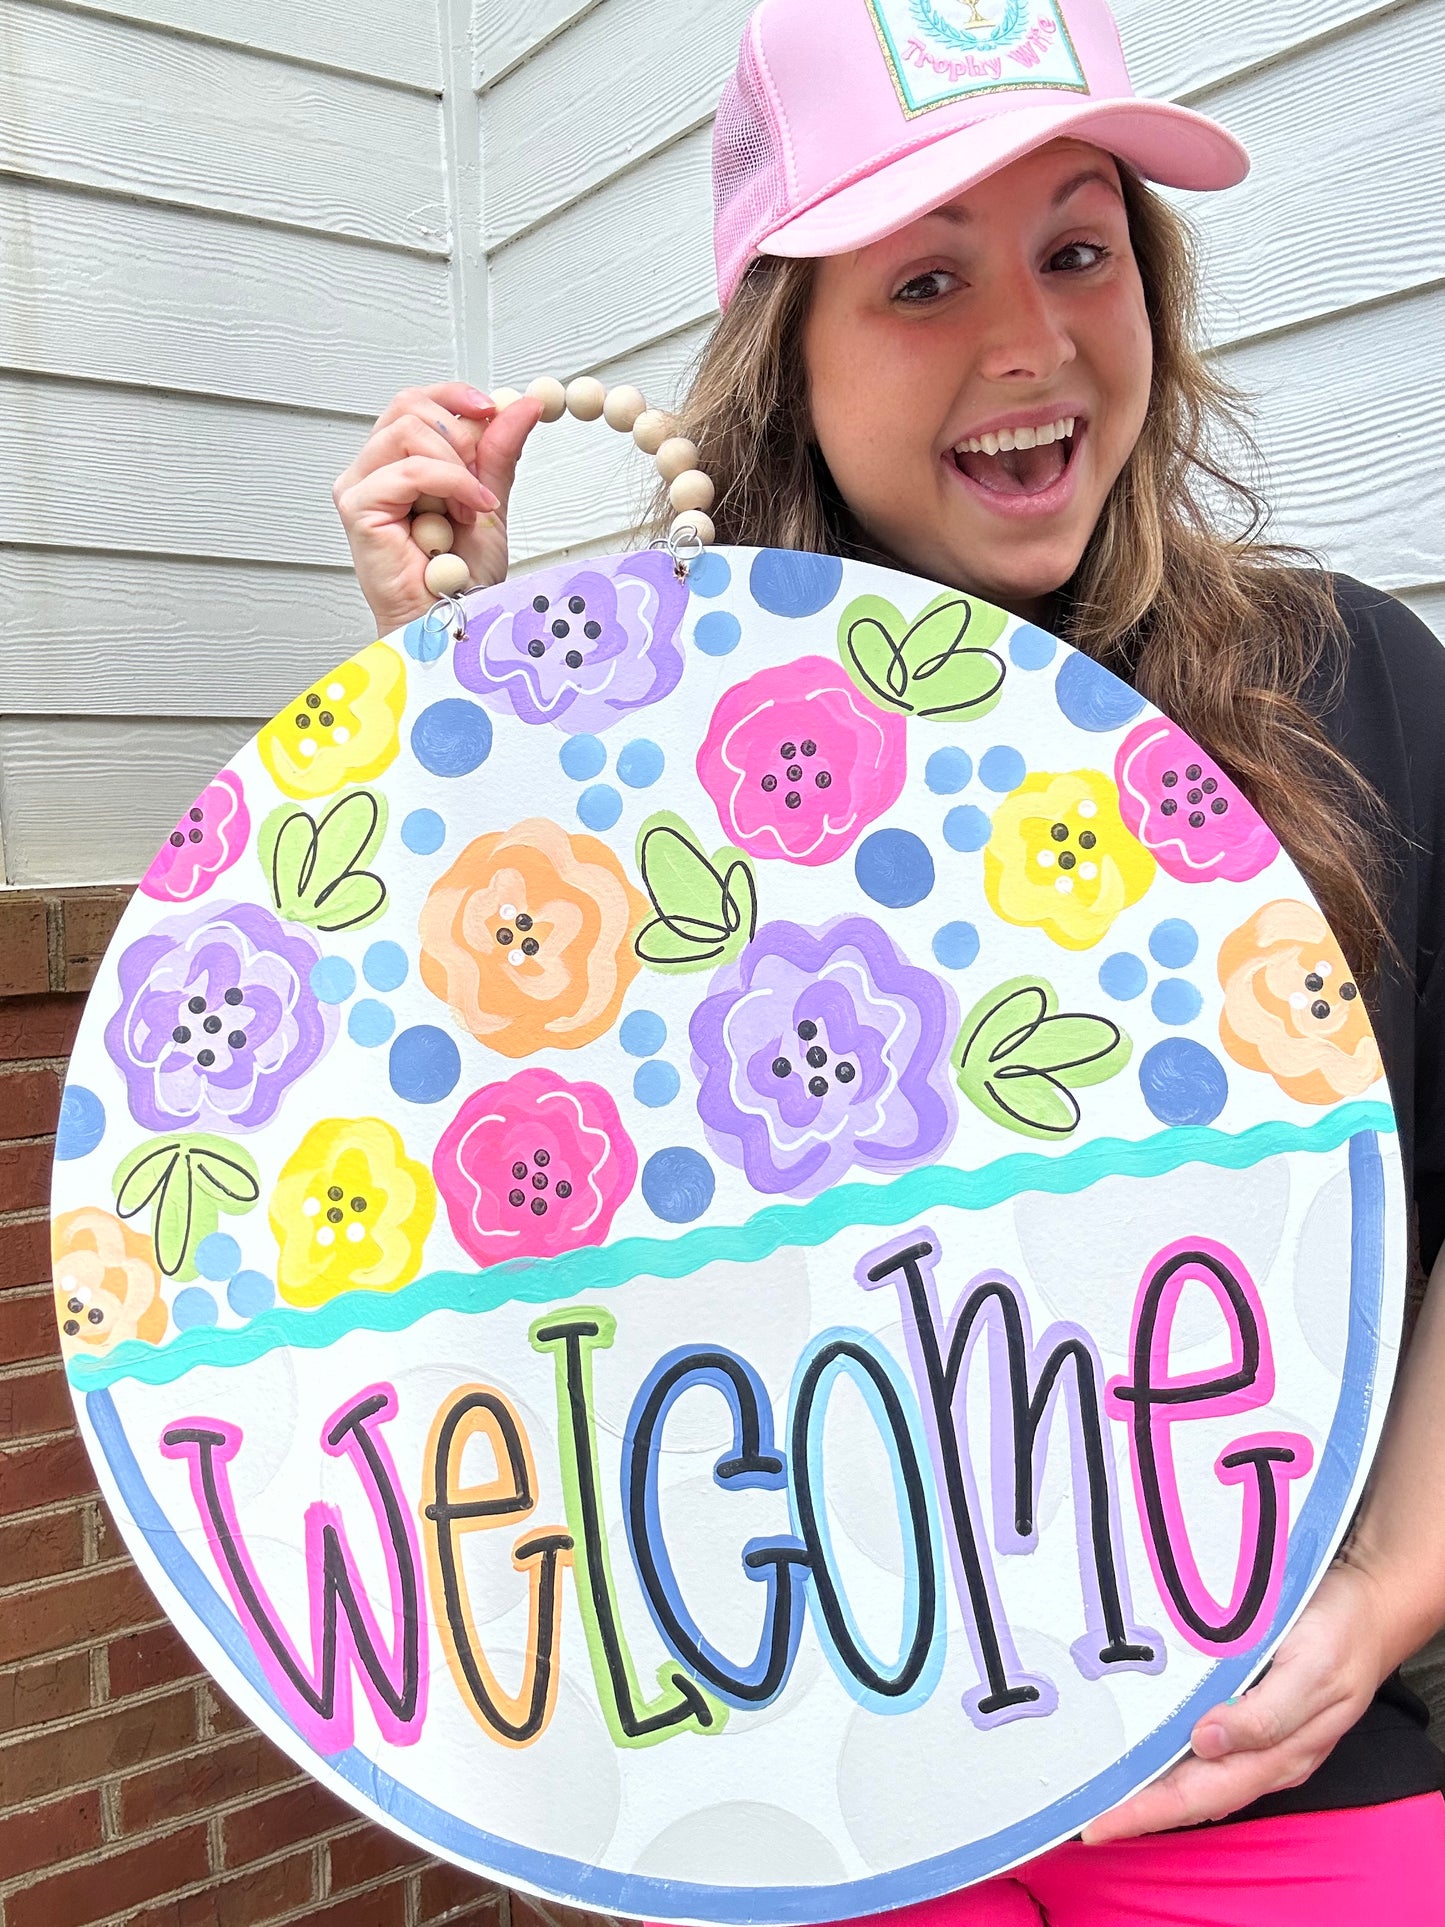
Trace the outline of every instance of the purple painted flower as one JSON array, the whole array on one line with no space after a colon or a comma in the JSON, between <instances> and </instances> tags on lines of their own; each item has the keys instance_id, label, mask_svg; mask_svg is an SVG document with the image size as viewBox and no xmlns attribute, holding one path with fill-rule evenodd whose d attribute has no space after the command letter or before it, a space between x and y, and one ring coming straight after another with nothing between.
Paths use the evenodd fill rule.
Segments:
<instances>
[{"instance_id":1,"label":"purple painted flower","mask_svg":"<svg viewBox=\"0 0 1445 1927\"><path fill-rule=\"evenodd\" d=\"M666 553L650 551L567 572L557 569L502 588L471 615L453 656L456 679L490 705L530 724L550 723L570 733L595 733L667 695L678 682L684 665L678 635L689 592Z\"/></svg>"},{"instance_id":2,"label":"purple painted flower","mask_svg":"<svg viewBox=\"0 0 1445 1927\"><path fill-rule=\"evenodd\" d=\"M910 964L882 928L868 918L844 916L814 931L784 920L764 925L735 962L718 971L689 1025L695 1066L702 1080L697 1109L717 1154L742 1168L753 1189L809 1197L842 1178L853 1164L892 1174L937 1158L953 1136L957 1115L947 1056L960 1019L954 994L931 973Z\"/></svg>"},{"instance_id":3,"label":"purple painted flower","mask_svg":"<svg viewBox=\"0 0 1445 1927\"><path fill-rule=\"evenodd\" d=\"M287 1088L319 1059L333 1040L338 1026L336 1011L320 1004L308 980L321 951L311 934L256 905L232 902L164 921L126 948L118 964L121 1004L105 1030L106 1048L126 1079L130 1109L137 1121L152 1131L197 1128L224 1132L256 1129L271 1120Z\"/></svg>"}]
</instances>

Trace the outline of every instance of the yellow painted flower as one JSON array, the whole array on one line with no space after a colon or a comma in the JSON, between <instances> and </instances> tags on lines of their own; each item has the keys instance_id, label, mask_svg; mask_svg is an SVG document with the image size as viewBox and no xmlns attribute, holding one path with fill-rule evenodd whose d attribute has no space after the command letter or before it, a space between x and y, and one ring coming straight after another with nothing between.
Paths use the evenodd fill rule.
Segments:
<instances>
[{"instance_id":1,"label":"yellow painted flower","mask_svg":"<svg viewBox=\"0 0 1445 1927\"><path fill-rule=\"evenodd\" d=\"M1268 1072L1287 1094L1306 1104L1325 1105L1362 1094L1384 1074L1379 1050L1349 965L1320 912L1312 905L1286 898L1268 903L1225 939L1218 956L1218 974L1226 996L1220 1022L1220 1039L1231 1057L1246 1068Z\"/></svg>"},{"instance_id":2,"label":"yellow painted flower","mask_svg":"<svg viewBox=\"0 0 1445 1927\"><path fill-rule=\"evenodd\" d=\"M53 1272L57 1314L66 1352L103 1351L128 1338L158 1344L166 1332L169 1314L160 1293L160 1278L152 1241L101 1208L85 1207L59 1215L52 1226Z\"/></svg>"},{"instance_id":3,"label":"yellow painted flower","mask_svg":"<svg viewBox=\"0 0 1445 1927\"><path fill-rule=\"evenodd\" d=\"M377 642L320 679L260 732L257 746L263 763L282 793L301 800L329 795L347 783L373 780L392 763L400 745L398 727L405 703L406 682L403 658L385 642Z\"/></svg>"},{"instance_id":4,"label":"yellow painted flower","mask_svg":"<svg viewBox=\"0 0 1445 1927\"><path fill-rule=\"evenodd\" d=\"M985 890L996 913L1009 923L1042 928L1060 947L1088 950L1105 936L1118 915L1145 894L1156 874L1156 862L1129 831L1121 818L1115 784L1101 772L1086 769L1062 773L1031 773L997 809L985 855Z\"/></svg>"},{"instance_id":5,"label":"yellow painted flower","mask_svg":"<svg viewBox=\"0 0 1445 1927\"><path fill-rule=\"evenodd\" d=\"M277 1278L280 1295L291 1304L310 1308L349 1290L393 1291L410 1282L420 1272L424 1245L436 1212L436 1188L428 1168L408 1157L403 1142L391 1125L375 1117L325 1119L313 1126L282 1170L270 1203L270 1222L280 1248Z\"/></svg>"}]
</instances>

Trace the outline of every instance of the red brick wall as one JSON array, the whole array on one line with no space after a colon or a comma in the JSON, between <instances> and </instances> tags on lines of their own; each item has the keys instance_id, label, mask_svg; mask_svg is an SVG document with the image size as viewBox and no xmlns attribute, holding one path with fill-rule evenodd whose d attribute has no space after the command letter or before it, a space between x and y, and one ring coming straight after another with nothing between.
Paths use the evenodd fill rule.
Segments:
<instances>
[{"instance_id":1,"label":"red brick wall","mask_svg":"<svg viewBox=\"0 0 1445 1927\"><path fill-rule=\"evenodd\" d=\"M228 1703L166 1623L109 1521L76 1429L58 1353L49 1272L47 1208L50 1158L64 1068L94 969L126 898L118 892L0 893L0 1927L277 1927L586 1926L585 1917L527 1902L434 1861L366 1821L302 1774Z\"/></svg>"}]
</instances>

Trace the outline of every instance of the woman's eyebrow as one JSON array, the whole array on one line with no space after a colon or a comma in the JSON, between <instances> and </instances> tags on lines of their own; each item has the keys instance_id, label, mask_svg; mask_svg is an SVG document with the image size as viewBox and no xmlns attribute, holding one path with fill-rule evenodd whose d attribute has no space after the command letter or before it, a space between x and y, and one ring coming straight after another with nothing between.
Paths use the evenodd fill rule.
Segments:
<instances>
[{"instance_id":1,"label":"woman's eyebrow","mask_svg":"<svg viewBox=\"0 0 1445 1927\"><path fill-rule=\"evenodd\" d=\"M1092 182L1102 185L1122 203L1123 196L1116 179L1098 167L1086 167L1070 177L1055 191L1050 200L1050 208L1058 208L1084 187ZM955 203L941 205L929 211L921 220L939 219L960 227L969 224L973 218L971 210L965 205Z\"/></svg>"},{"instance_id":2,"label":"woman's eyebrow","mask_svg":"<svg viewBox=\"0 0 1445 1927\"><path fill-rule=\"evenodd\" d=\"M1122 202L1122 192L1116 180L1099 168L1092 167L1082 170L1068 179L1057 189L1051 199L1051 206L1057 208L1061 206L1085 185L1095 183L1103 186Z\"/></svg>"}]
</instances>

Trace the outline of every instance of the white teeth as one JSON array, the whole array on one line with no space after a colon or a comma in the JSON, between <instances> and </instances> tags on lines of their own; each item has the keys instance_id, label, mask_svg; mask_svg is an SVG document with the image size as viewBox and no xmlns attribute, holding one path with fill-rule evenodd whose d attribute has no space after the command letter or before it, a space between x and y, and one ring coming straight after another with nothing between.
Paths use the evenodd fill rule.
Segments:
<instances>
[{"instance_id":1,"label":"white teeth","mask_svg":"<svg viewBox=\"0 0 1445 1927\"><path fill-rule=\"evenodd\" d=\"M1034 428L1005 429L978 437L967 438L955 446L954 453L985 454L992 456L998 453L1047 445L1073 437L1077 417L1068 417Z\"/></svg>"}]
</instances>

